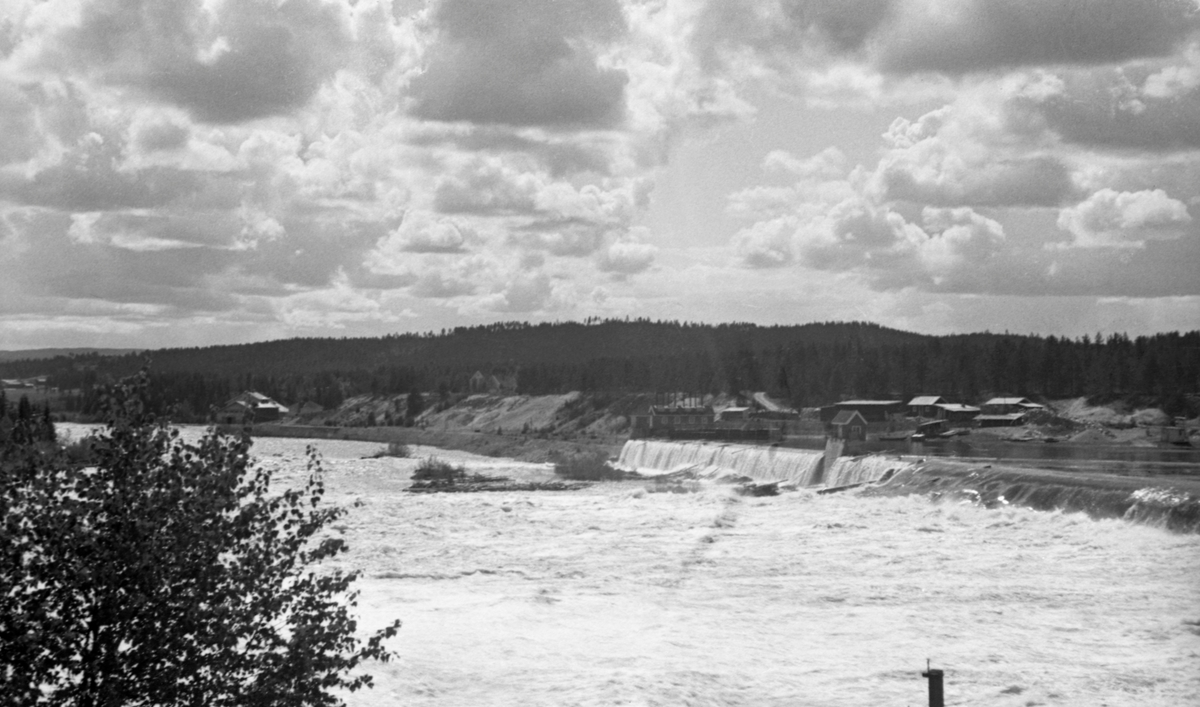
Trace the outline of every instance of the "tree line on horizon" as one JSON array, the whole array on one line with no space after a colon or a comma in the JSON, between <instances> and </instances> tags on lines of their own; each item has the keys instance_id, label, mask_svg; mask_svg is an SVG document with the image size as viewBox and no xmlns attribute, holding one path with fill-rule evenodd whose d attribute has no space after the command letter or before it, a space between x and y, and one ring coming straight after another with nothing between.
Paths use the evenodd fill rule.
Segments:
<instances>
[{"instance_id":1,"label":"tree line on horizon","mask_svg":"<svg viewBox=\"0 0 1200 707\"><path fill-rule=\"evenodd\" d=\"M309 400L329 409L356 395L399 396L422 390L440 397L469 392L471 375L516 372L520 394L659 392L719 393L746 390L765 391L798 407L820 406L851 397L902 399L917 395L940 395L957 402L976 403L993 394L1055 399L1085 396L1099 402L1128 397L1163 407L1169 414L1200 414L1200 331L1133 337L1117 333L1076 338L985 333L936 336L917 334L859 322L772 326L594 319L585 321L532 324L513 322L371 338L301 338L231 346L173 349L121 356L64 356L47 360L0 363L0 375L6 378L47 375L49 385L66 392L66 408L86 414L97 409L99 387L149 365L151 382L147 403L163 412L175 406L180 419L201 419L242 390L255 390L291 406Z\"/></svg>"}]
</instances>

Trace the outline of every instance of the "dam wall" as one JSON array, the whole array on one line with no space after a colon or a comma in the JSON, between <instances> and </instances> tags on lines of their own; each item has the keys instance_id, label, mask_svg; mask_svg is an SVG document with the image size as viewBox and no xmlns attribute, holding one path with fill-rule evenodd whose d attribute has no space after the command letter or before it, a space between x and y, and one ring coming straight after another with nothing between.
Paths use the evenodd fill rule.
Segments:
<instances>
[{"instance_id":1,"label":"dam wall","mask_svg":"<svg viewBox=\"0 0 1200 707\"><path fill-rule=\"evenodd\" d=\"M912 465L894 458L872 456L851 458L826 456L826 452L773 446L649 440L630 440L623 448L616 464L622 468L646 474L657 474L688 471L704 476L731 474L748 477L758 481L777 481L803 487L820 486L833 487L877 481L890 470L894 472Z\"/></svg>"}]
</instances>

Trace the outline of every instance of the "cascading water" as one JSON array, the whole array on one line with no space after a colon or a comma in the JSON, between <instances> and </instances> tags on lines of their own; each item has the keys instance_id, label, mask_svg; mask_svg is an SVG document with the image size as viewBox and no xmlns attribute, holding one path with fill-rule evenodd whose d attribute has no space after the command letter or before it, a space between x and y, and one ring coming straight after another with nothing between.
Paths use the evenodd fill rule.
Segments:
<instances>
[{"instance_id":1,"label":"cascading water","mask_svg":"<svg viewBox=\"0 0 1200 707\"><path fill-rule=\"evenodd\" d=\"M923 494L935 499L954 498L972 501L988 507L1016 505L1047 511L1082 512L1096 519L1117 518L1187 533L1200 533L1200 484L1193 479L1154 480L1136 477L1074 473L1051 470L1008 467L979 466L942 459L931 459L898 471L885 482L868 490L868 495L894 495Z\"/></svg>"},{"instance_id":2,"label":"cascading water","mask_svg":"<svg viewBox=\"0 0 1200 707\"><path fill-rule=\"evenodd\" d=\"M881 479L890 472L897 472L911 468L913 463L890 457L874 455L859 457L841 457L836 460L825 473L825 485L830 488L874 482Z\"/></svg>"},{"instance_id":3,"label":"cascading water","mask_svg":"<svg viewBox=\"0 0 1200 707\"><path fill-rule=\"evenodd\" d=\"M1130 477L1068 473L1054 470L983 466L945 459L911 461L885 456L839 457L825 470L823 452L778 447L646 440L629 440L622 449L618 466L650 475L686 471L699 476L741 475L760 481L781 481L803 486L841 487L882 481L865 492L870 495L924 494L934 498L956 497L989 506L1019 505L1042 510L1086 513L1093 518L1118 518L1188 533L1200 533L1200 481L1181 478L1165 483Z\"/></svg>"},{"instance_id":4,"label":"cascading water","mask_svg":"<svg viewBox=\"0 0 1200 707\"><path fill-rule=\"evenodd\" d=\"M717 444L697 442L673 442L650 440L629 440L623 448L617 464L623 468L649 474L688 471L704 476L735 474L761 481L780 481L803 486L813 486L822 467L823 453L819 451L735 444Z\"/></svg>"}]
</instances>

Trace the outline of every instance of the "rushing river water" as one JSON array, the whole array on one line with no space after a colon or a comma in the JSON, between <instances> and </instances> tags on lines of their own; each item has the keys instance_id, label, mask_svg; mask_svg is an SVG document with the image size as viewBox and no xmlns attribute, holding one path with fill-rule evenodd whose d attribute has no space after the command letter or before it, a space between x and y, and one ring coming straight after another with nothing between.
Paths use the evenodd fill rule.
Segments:
<instances>
[{"instance_id":1,"label":"rushing river water","mask_svg":"<svg viewBox=\"0 0 1200 707\"><path fill-rule=\"evenodd\" d=\"M548 707L569 706L819 707L926 705L925 659L946 671L946 705L987 707L1076 706L1176 707L1200 704L1200 535L1172 533L1145 524L962 500L940 492L889 497L867 496L858 489L824 495L811 488L764 498L738 498L730 486L703 481L695 493L652 493L645 482L606 483L573 492L407 494L418 458L434 455L478 473L531 481L552 479L551 467L416 446L413 459L367 458L382 445L348 440L256 439L252 453L283 487L307 476L303 447L314 443L325 457L326 500L351 510L333 529L351 548L338 564L361 573L360 626L366 632L399 618L404 625L392 643L401 659L367 666L376 687L344 696L352 707ZM737 454L764 472L804 477L813 463L802 456L794 472L762 451ZM839 478L885 473L898 459L845 460Z\"/></svg>"},{"instance_id":2,"label":"rushing river water","mask_svg":"<svg viewBox=\"0 0 1200 707\"><path fill-rule=\"evenodd\" d=\"M958 437L920 442L872 442L863 450L927 456L1000 461L1007 463L1051 469L1093 471L1123 475L1144 476L1176 475L1200 477L1200 449L1188 447L1148 447L988 440Z\"/></svg>"}]
</instances>

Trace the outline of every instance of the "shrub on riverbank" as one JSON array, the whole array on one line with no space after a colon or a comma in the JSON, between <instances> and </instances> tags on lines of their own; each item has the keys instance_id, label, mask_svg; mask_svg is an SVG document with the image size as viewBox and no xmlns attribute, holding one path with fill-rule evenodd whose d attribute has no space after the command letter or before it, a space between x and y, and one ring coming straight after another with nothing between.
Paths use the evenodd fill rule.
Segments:
<instances>
[{"instance_id":1,"label":"shrub on riverbank","mask_svg":"<svg viewBox=\"0 0 1200 707\"><path fill-rule=\"evenodd\" d=\"M611 466L608 460L608 456L602 451L595 450L572 453L560 453L553 455L552 459L554 463L556 475L572 480L585 481L618 481L627 478L626 473Z\"/></svg>"}]
</instances>

